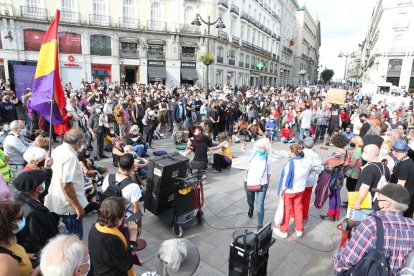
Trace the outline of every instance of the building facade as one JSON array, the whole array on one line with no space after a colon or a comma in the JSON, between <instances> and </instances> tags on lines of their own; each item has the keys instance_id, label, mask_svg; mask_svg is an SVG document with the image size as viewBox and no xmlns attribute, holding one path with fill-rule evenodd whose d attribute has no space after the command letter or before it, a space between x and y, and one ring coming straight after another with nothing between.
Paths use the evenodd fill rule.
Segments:
<instances>
[{"instance_id":1,"label":"building facade","mask_svg":"<svg viewBox=\"0 0 414 276\"><path fill-rule=\"evenodd\" d=\"M100 79L108 83L114 81L131 83L136 82L146 84L152 82L162 82L170 87L185 83L202 85L206 76L206 67L200 60L200 56L209 52L213 54L215 61L209 68L210 85L229 85L233 87L245 85L271 85L288 83L293 62L291 50L288 44L287 38L293 37L294 23L293 11L298 7L294 0L204 0L199 1L183 0L62 0L61 15L59 30L59 46L61 77L63 83L71 82L74 88L78 88L82 79L89 81ZM19 83L21 87L30 84L24 82L33 76L41 43L47 29L55 13L57 0L0 0L1 43L0 52L0 78L10 79L11 83ZM212 25L210 35L210 48L207 52L207 25L195 26L191 24L197 13L205 20L210 16L212 21L220 17L227 28L219 29ZM288 26L283 28L283 11Z\"/></svg>"},{"instance_id":2,"label":"building facade","mask_svg":"<svg viewBox=\"0 0 414 276\"><path fill-rule=\"evenodd\" d=\"M361 45L360 65L361 69L361 77L363 83L375 83L380 84L386 82L390 82L404 90L410 90L414 92L414 36L412 35L414 31L414 0L379 0L374 8L369 28L365 39Z\"/></svg>"},{"instance_id":3,"label":"building facade","mask_svg":"<svg viewBox=\"0 0 414 276\"><path fill-rule=\"evenodd\" d=\"M317 82L318 74L317 70L319 61L319 49L321 44L320 31L320 22L313 18L306 6L301 6L296 13L296 28L294 48L294 54L293 61L294 59L292 81L295 86L300 85L305 86Z\"/></svg>"}]
</instances>

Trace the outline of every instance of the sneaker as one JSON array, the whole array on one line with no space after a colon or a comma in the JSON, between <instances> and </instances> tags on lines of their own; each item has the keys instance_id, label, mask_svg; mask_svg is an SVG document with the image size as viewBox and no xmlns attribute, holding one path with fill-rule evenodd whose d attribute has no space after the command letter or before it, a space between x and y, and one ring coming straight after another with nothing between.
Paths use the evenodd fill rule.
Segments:
<instances>
[{"instance_id":1,"label":"sneaker","mask_svg":"<svg viewBox=\"0 0 414 276\"><path fill-rule=\"evenodd\" d=\"M303 236L303 232L301 231L296 231L296 234L298 238L301 238Z\"/></svg>"},{"instance_id":2,"label":"sneaker","mask_svg":"<svg viewBox=\"0 0 414 276\"><path fill-rule=\"evenodd\" d=\"M285 233L281 232L279 228L274 228L273 231L273 233L281 238L285 239L286 238L288 237L288 233Z\"/></svg>"},{"instance_id":3,"label":"sneaker","mask_svg":"<svg viewBox=\"0 0 414 276\"><path fill-rule=\"evenodd\" d=\"M249 218L252 218L253 216L253 208L249 208L248 215Z\"/></svg>"}]
</instances>

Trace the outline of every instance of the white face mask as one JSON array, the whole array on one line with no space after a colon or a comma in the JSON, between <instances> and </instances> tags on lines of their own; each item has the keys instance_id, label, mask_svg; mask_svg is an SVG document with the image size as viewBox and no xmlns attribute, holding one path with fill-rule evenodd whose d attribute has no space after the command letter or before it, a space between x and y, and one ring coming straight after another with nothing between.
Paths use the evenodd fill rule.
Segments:
<instances>
[{"instance_id":1,"label":"white face mask","mask_svg":"<svg viewBox=\"0 0 414 276\"><path fill-rule=\"evenodd\" d=\"M45 191L46 187L45 181L43 181L40 186L43 188L39 191L39 193L43 193Z\"/></svg>"}]
</instances>

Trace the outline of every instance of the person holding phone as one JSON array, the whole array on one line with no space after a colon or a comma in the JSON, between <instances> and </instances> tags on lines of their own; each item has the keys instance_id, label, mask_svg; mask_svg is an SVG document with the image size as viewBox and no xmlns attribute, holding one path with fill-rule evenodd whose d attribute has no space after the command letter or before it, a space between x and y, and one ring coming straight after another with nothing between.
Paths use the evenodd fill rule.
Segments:
<instances>
[{"instance_id":1,"label":"person holding phone","mask_svg":"<svg viewBox=\"0 0 414 276\"><path fill-rule=\"evenodd\" d=\"M136 241L139 235L138 226L139 220L124 220L126 209L128 203L126 199L122 197L109 197L103 201L100 207L97 223L91 227L89 234L88 245L91 265L91 269L88 275L117 275L121 276L126 275L130 276L135 275L134 268L135 251L137 247ZM118 228L120 227L127 227L129 239L126 238L122 232Z\"/></svg>"}]
</instances>

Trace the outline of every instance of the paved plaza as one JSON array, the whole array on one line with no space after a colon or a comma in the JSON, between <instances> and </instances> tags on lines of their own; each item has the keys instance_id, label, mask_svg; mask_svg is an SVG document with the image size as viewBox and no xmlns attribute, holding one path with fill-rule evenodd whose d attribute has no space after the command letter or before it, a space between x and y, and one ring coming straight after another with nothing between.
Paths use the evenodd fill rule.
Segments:
<instances>
[{"instance_id":1,"label":"paved plaza","mask_svg":"<svg viewBox=\"0 0 414 276\"><path fill-rule=\"evenodd\" d=\"M183 237L191 241L198 247L201 258L200 266L194 275L228 275L229 245L232 241L233 231L249 228L255 232L257 224L257 218L256 209L253 219L248 219L246 197L243 185L243 181L246 171L231 168L218 174L209 172L204 186L205 200L203 209L206 221L202 226L196 225L184 229ZM290 234L286 240L276 238L275 244L271 247L268 266L268 275L333 275L332 256L337 251L341 236L336 227L338 222L323 221L319 218L319 214L326 214L326 207L319 211L311 204L309 221L306 227L303 238L299 239L295 237L293 224L289 230ZM136 267L136 274L138 275L153 268L154 258L161 242L174 237L171 226L164 223L156 216L146 210L144 216L142 238L148 242L147 247L139 253L143 268ZM271 181L265 201L265 223L272 221L274 216L278 201L276 193L281 171L287 159L274 161ZM170 139L155 141L155 148L173 152L175 147ZM85 242L87 243L87 234L91 225L96 219L96 214L89 214L85 220ZM323 144L316 144L315 149L324 160L328 157L328 151L320 149ZM241 144L235 144L232 148L234 157L242 156ZM278 142L273 144L273 150L287 150L289 145ZM107 165L111 173L115 171L108 158L99 163ZM254 143L248 143L248 148L252 148Z\"/></svg>"}]
</instances>

